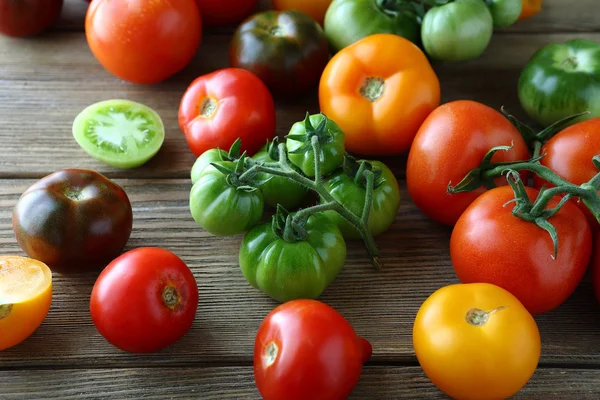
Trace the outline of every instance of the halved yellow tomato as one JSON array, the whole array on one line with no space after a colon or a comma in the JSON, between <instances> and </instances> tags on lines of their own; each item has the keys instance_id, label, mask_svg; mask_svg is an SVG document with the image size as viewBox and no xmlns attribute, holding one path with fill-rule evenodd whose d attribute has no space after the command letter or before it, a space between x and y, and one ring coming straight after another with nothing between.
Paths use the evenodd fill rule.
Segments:
<instances>
[{"instance_id":1,"label":"halved yellow tomato","mask_svg":"<svg viewBox=\"0 0 600 400\"><path fill-rule=\"evenodd\" d=\"M14 346L22 342L34 333L44 320L49 311L52 297L52 275L48 266L41 262L30 258L18 256L0 256L0 351Z\"/></svg>"}]
</instances>

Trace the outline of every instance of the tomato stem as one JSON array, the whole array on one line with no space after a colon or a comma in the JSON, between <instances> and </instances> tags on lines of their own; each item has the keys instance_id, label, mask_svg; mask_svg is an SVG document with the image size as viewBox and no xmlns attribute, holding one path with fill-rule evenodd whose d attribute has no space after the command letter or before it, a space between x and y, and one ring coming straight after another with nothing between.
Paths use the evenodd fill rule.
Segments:
<instances>
[{"instance_id":1,"label":"tomato stem","mask_svg":"<svg viewBox=\"0 0 600 400\"><path fill-rule=\"evenodd\" d=\"M164 304L171 309L173 309L179 304L180 298L179 294L176 288L172 286L166 286L164 290L163 291L162 296Z\"/></svg>"},{"instance_id":2,"label":"tomato stem","mask_svg":"<svg viewBox=\"0 0 600 400\"><path fill-rule=\"evenodd\" d=\"M378 270L383 269L383 264L379 258L379 251L372 235L368 227L368 218L371 207L374 188L373 172L367 169L363 173L367 181L367 186L364 209L361 216L357 216L334 198L321 182L320 171L320 140L310 138L314 154L315 164L315 177L314 181L297 172L290 164L287 155L285 144L279 143L279 161L276 165L268 166L264 164L253 162L251 167L240 176L240 180L247 179L258 173L263 173L285 177L317 193L323 199L325 203L297 211L295 218L295 222L307 220L310 215L325 211L332 210L338 213L356 228L360 234L374 266Z\"/></svg>"}]
</instances>

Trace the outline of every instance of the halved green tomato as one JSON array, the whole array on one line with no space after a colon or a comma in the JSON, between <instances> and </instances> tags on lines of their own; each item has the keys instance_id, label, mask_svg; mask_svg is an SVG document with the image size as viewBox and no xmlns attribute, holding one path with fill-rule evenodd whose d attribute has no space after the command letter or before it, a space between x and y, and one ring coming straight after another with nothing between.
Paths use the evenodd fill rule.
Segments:
<instances>
[{"instance_id":1,"label":"halved green tomato","mask_svg":"<svg viewBox=\"0 0 600 400\"><path fill-rule=\"evenodd\" d=\"M73 123L73 135L78 144L92 157L109 165L120 168L134 168L143 165L158 153L164 141L165 133L163 122L158 114L148 106L133 101L118 99L112 99L98 102L89 106L79 113Z\"/></svg>"}]
</instances>

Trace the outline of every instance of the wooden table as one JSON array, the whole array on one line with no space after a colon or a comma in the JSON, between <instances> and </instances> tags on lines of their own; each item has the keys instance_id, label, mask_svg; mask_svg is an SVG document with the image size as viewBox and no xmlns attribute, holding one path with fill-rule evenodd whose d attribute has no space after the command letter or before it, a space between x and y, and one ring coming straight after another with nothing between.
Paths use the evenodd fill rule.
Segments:
<instances>
[{"instance_id":1,"label":"wooden table","mask_svg":"<svg viewBox=\"0 0 600 400\"><path fill-rule=\"evenodd\" d=\"M102 68L89 51L83 31L86 3L80 0L67 0L61 20L53 30L33 39L0 38L0 253L24 255L13 236L10 213L20 194L37 179L65 167L92 168L116 180L129 193L134 209L134 229L127 249L143 246L161 246L178 254L194 272L200 291L200 301L194 326L182 340L162 352L141 356L121 352L106 342L95 329L87 308L95 274L74 277L54 274L54 295L51 310L42 326L25 342L0 354L0 399L78 398L110 399L145 398L259 399L252 373L253 338L261 321L277 304L249 286L238 269L237 258L241 237L221 238L205 233L192 219L188 207L189 173L194 160L177 125L177 109L184 90L195 77L226 66L229 32L206 34L196 59L181 73L163 83L151 86L140 86L119 81ZM445 398L429 381L416 361L411 342L412 321L420 305L437 288L456 282L448 252L450 230L427 219L408 199L404 178L405 156L385 159L400 180L403 201L394 226L377 240L386 269L380 273L372 270L360 241L350 245L345 269L320 299L340 311L360 334L371 341L375 350L351 399ZM515 93L519 72L533 52L545 44L580 37L600 41L600 18L596 0L545 0L542 14L495 34L486 54L473 62L435 66L441 82L443 101L473 99L497 108L504 105L518 117L524 117ZM575 294L559 309L537 318L543 343L540 367L517 398L600 398L600 310L587 276ZM125 98L145 103L158 111L166 123L167 137L161 152L145 166L131 171L114 169L87 156L72 138L71 125L74 117L87 105L110 98ZM278 134L285 134L293 122L319 110L315 92L295 103L278 106Z\"/></svg>"}]
</instances>

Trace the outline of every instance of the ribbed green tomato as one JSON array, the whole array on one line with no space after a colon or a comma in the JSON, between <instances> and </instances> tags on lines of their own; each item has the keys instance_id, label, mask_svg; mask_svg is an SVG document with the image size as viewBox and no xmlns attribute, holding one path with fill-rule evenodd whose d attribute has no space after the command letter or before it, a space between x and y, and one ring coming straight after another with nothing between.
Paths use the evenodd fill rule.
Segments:
<instances>
[{"instance_id":1,"label":"ribbed green tomato","mask_svg":"<svg viewBox=\"0 0 600 400\"><path fill-rule=\"evenodd\" d=\"M264 208L264 202L262 194L258 189L250 190L241 186L236 186L230 182L227 175L215 168L206 168L191 189L190 198L190 210L193 218L201 227L213 235L222 236L236 235L247 231L259 222L263 214ZM225 161L218 164L231 168L236 167L233 162Z\"/></svg>"},{"instance_id":2,"label":"ribbed green tomato","mask_svg":"<svg viewBox=\"0 0 600 400\"><path fill-rule=\"evenodd\" d=\"M371 234L375 236L384 232L394 223L400 204L400 193L397 179L386 165L378 161L369 161L373 166L381 170L381 175L375 183L373 195L373 200L369 216L368 225ZM324 181L324 185L335 199L356 215L361 216L364 207L366 190L365 182L357 179L342 170L333 174ZM345 239L357 239L361 237L357 229L338 213L334 211L326 211L325 214L338 225Z\"/></svg>"},{"instance_id":3,"label":"ribbed green tomato","mask_svg":"<svg viewBox=\"0 0 600 400\"><path fill-rule=\"evenodd\" d=\"M267 223L256 226L244 236L239 255L239 261L242 273L251 285L278 301L285 302L296 299L316 299L332 283L343 267L346 256L346 244L339 229L331 220L321 213L310 216L305 227L306 233L304 238L287 240L277 235L273 229L273 224Z\"/></svg>"}]
</instances>

